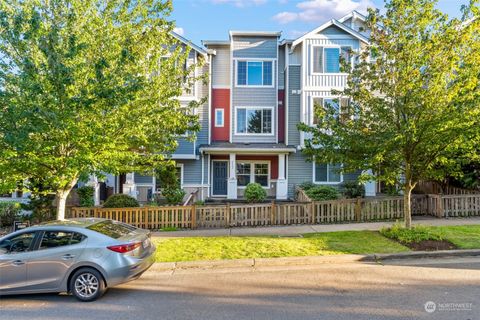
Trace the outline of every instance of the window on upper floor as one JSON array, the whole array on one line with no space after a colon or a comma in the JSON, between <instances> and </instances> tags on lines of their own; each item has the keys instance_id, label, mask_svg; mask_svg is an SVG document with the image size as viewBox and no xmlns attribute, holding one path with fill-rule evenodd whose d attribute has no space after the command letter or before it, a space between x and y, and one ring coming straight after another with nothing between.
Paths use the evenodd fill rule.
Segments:
<instances>
[{"instance_id":1,"label":"window on upper floor","mask_svg":"<svg viewBox=\"0 0 480 320\"><path fill-rule=\"evenodd\" d=\"M272 86L273 82L273 61L237 61L237 86Z\"/></svg>"},{"instance_id":2,"label":"window on upper floor","mask_svg":"<svg viewBox=\"0 0 480 320\"><path fill-rule=\"evenodd\" d=\"M215 127L224 127L224 109L215 109Z\"/></svg>"},{"instance_id":3,"label":"window on upper floor","mask_svg":"<svg viewBox=\"0 0 480 320\"><path fill-rule=\"evenodd\" d=\"M337 184L343 182L343 176L340 171L341 167L341 164L326 164L314 163L314 183L333 184Z\"/></svg>"},{"instance_id":4,"label":"window on upper floor","mask_svg":"<svg viewBox=\"0 0 480 320\"><path fill-rule=\"evenodd\" d=\"M265 134L269 135L273 134L272 125L272 116L273 108L268 107L264 108L250 107L237 107L236 112L236 134Z\"/></svg>"},{"instance_id":5,"label":"window on upper floor","mask_svg":"<svg viewBox=\"0 0 480 320\"><path fill-rule=\"evenodd\" d=\"M315 46L313 49L313 55L312 60L314 73L341 73L348 72L351 67L351 59L352 57L351 52L352 48L347 46L337 47L328 47Z\"/></svg>"},{"instance_id":6,"label":"window on upper floor","mask_svg":"<svg viewBox=\"0 0 480 320\"><path fill-rule=\"evenodd\" d=\"M346 120L349 116L349 112L350 100L349 98L323 98L314 97L312 100L311 116L310 118L313 125L319 124L319 121L326 110L333 110L335 112L335 116L342 121Z\"/></svg>"}]
</instances>

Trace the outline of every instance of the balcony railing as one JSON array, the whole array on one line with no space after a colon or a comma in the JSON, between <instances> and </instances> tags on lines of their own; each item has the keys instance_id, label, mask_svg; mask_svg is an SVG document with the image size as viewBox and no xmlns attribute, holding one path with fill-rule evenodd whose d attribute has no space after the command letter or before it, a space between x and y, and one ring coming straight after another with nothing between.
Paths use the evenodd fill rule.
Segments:
<instances>
[{"instance_id":1,"label":"balcony railing","mask_svg":"<svg viewBox=\"0 0 480 320\"><path fill-rule=\"evenodd\" d=\"M325 73L321 74L312 74L307 77L306 83L307 87L326 88L344 88L347 84L348 74L344 73L336 73L332 74Z\"/></svg>"}]
</instances>

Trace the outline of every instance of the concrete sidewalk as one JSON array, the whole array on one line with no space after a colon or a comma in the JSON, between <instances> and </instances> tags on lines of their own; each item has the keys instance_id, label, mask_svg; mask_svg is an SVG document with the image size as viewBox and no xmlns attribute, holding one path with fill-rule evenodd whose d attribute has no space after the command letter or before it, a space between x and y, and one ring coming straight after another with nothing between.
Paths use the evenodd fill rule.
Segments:
<instances>
[{"instance_id":1,"label":"concrete sidewalk","mask_svg":"<svg viewBox=\"0 0 480 320\"><path fill-rule=\"evenodd\" d=\"M205 229L163 232L153 232L152 236L164 238L187 237L203 237L226 236L272 236L299 237L305 233L344 231L380 230L381 228L390 226L395 222L387 222L355 223L335 224L313 225L272 226L270 227L244 227L217 229ZM414 217L413 222L414 225L444 226L463 225L480 225L480 217L442 219L426 217Z\"/></svg>"}]
</instances>

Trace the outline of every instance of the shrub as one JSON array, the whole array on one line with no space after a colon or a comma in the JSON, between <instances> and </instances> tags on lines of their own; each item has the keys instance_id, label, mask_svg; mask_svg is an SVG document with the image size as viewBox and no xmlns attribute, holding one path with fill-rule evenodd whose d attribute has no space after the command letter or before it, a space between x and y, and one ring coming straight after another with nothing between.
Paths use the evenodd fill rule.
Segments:
<instances>
[{"instance_id":1,"label":"shrub","mask_svg":"<svg viewBox=\"0 0 480 320\"><path fill-rule=\"evenodd\" d=\"M103 207L108 208L114 208L133 207L139 207L139 205L138 201L134 198L126 194L115 194L113 195L112 195L107 199L103 205Z\"/></svg>"},{"instance_id":2,"label":"shrub","mask_svg":"<svg viewBox=\"0 0 480 320\"><path fill-rule=\"evenodd\" d=\"M80 207L90 207L94 206L94 195L95 189L91 186L85 186L78 188L76 191L79 197Z\"/></svg>"},{"instance_id":3,"label":"shrub","mask_svg":"<svg viewBox=\"0 0 480 320\"><path fill-rule=\"evenodd\" d=\"M31 194L29 204L23 205L23 209L32 211L32 215L31 215L30 219L33 224L37 224L43 222L53 220L55 216L55 209L53 205L54 200L56 195L50 194Z\"/></svg>"},{"instance_id":4,"label":"shrub","mask_svg":"<svg viewBox=\"0 0 480 320\"><path fill-rule=\"evenodd\" d=\"M405 243L419 242L427 240L437 240L439 241L445 239L444 234L440 230L436 230L430 227L426 226L419 225L415 226L408 230L399 223L395 223L392 227L388 228L382 228L380 233L386 237L400 242Z\"/></svg>"},{"instance_id":5,"label":"shrub","mask_svg":"<svg viewBox=\"0 0 480 320\"><path fill-rule=\"evenodd\" d=\"M304 182L299 185L299 187L305 191L306 191L313 188L317 186L317 185L313 184L315 183L310 182L306 181L308 182Z\"/></svg>"},{"instance_id":6,"label":"shrub","mask_svg":"<svg viewBox=\"0 0 480 320\"><path fill-rule=\"evenodd\" d=\"M265 200L267 195L266 191L263 188L260 184L256 183L249 183L246 188L245 191L245 198L246 198L248 202L261 202Z\"/></svg>"},{"instance_id":7,"label":"shrub","mask_svg":"<svg viewBox=\"0 0 480 320\"><path fill-rule=\"evenodd\" d=\"M15 202L0 202L0 227L9 227L13 226L14 221L20 218L20 214L21 208L20 204Z\"/></svg>"},{"instance_id":8,"label":"shrub","mask_svg":"<svg viewBox=\"0 0 480 320\"><path fill-rule=\"evenodd\" d=\"M205 205L205 202L202 200L198 200L194 202L194 205L201 206Z\"/></svg>"},{"instance_id":9,"label":"shrub","mask_svg":"<svg viewBox=\"0 0 480 320\"><path fill-rule=\"evenodd\" d=\"M364 197L365 195L365 186L357 181L347 181L343 183L341 187L343 195L347 198L351 198Z\"/></svg>"},{"instance_id":10,"label":"shrub","mask_svg":"<svg viewBox=\"0 0 480 320\"><path fill-rule=\"evenodd\" d=\"M339 194L337 190L335 188L327 186L316 186L306 190L306 195L307 193L308 197L315 201L330 200L334 200L339 198Z\"/></svg>"},{"instance_id":11,"label":"shrub","mask_svg":"<svg viewBox=\"0 0 480 320\"><path fill-rule=\"evenodd\" d=\"M178 187L174 186L170 186L162 189L162 194L165 198L169 204L177 204L181 203L185 195L185 191Z\"/></svg>"}]
</instances>

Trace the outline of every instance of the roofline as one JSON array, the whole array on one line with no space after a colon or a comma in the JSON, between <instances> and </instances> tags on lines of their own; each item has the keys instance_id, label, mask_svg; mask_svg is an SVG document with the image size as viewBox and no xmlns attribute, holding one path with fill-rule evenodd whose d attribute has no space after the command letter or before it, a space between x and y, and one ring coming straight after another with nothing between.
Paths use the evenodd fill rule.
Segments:
<instances>
[{"instance_id":1,"label":"roofline","mask_svg":"<svg viewBox=\"0 0 480 320\"><path fill-rule=\"evenodd\" d=\"M319 32L333 25L341 29L357 38L362 41L368 44L370 43L367 37L364 36L360 33L347 26L335 19L331 19L331 20L327 22L313 30L298 38L292 43L291 50L292 50L299 44L305 40L309 35L318 33Z\"/></svg>"},{"instance_id":2,"label":"roofline","mask_svg":"<svg viewBox=\"0 0 480 320\"><path fill-rule=\"evenodd\" d=\"M233 36L243 36L241 35L248 36L266 36L277 37L281 36L281 31L229 31L230 37Z\"/></svg>"},{"instance_id":3,"label":"roofline","mask_svg":"<svg viewBox=\"0 0 480 320\"><path fill-rule=\"evenodd\" d=\"M202 40L202 44L205 46L214 45L230 45L230 41L228 40Z\"/></svg>"},{"instance_id":4,"label":"roofline","mask_svg":"<svg viewBox=\"0 0 480 320\"><path fill-rule=\"evenodd\" d=\"M269 154L286 153L295 153L297 148L291 147L277 148L273 149L257 148L249 148L215 147L200 147L199 150L202 153L207 153L211 154L218 153L223 154L226 152L235 152L243 154L252 154L265 153Z\"/></svg>"},{"instance_id":5,"label":"roofline","mask_svg":"<svg viewBox=\"0 0 480 320\"><path fill-rule=\"evenodd\" d=\"M208 51L201 47L195 44L191 41L185 38L177 33L173 31L170 31L171 35L178 39L180 41L189 46L199 53L205 56L208 55Z\"/></svg>"},{"instance_id":6,"label":"roofline","mask_svg":"<svg viewBox=\"0 0 480 320\"><path fill-rule=\"evenodd\" d=\"M346 21L347 20L352 17L359 18L363 21L366 21L367 17L363 14L357 11L358 10L354 10L352 11L346 15L337 20L342 23Z\"/></svg>"}]
</instances>

